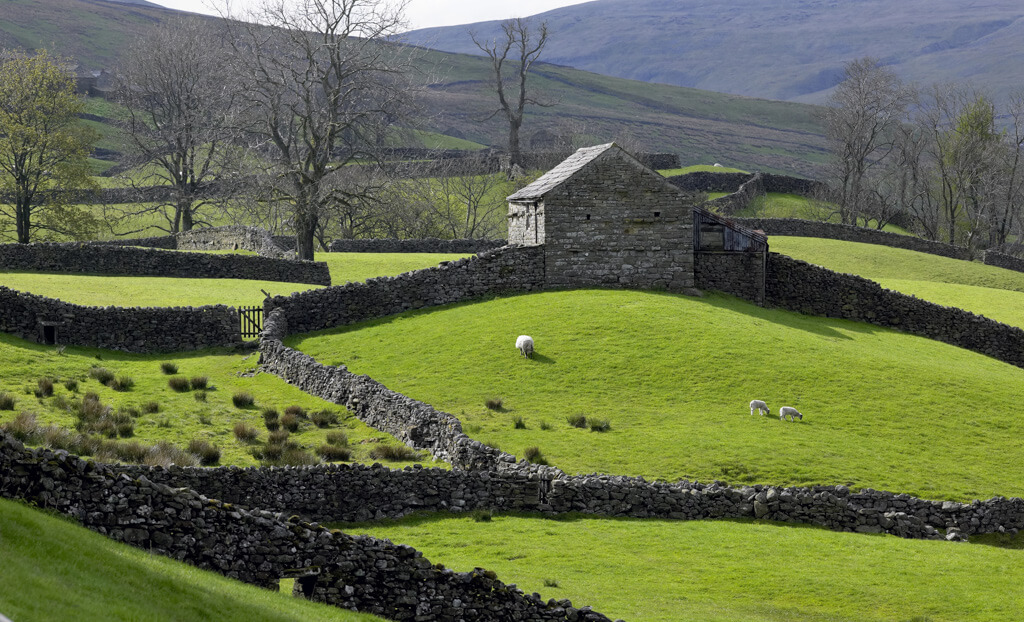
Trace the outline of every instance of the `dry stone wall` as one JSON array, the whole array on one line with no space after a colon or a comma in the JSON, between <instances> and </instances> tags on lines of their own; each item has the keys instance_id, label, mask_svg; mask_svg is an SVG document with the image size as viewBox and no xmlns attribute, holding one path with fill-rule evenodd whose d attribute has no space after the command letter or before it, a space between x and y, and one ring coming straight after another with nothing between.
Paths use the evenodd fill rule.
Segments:
<instances>
[{"instance_id":1,"label":"dry stone wall","mask_svg":"<svg viewBox=\"0 0 1024 622\"><path fill-rule=\"evenodd\" d=\"M1019 258L1011 255L993 250L988 250L984 252L982 260L984 264L1011 270L1024 272L1024 259Z\"/></svg>"},{"instance_id":2,"label":"dry stone wall","mask_svg":"<svg viewBox=\"0 0 1024 622\"><path fill-rule=\"evenodd\" d=\"M380 615L393 620L455 622L469 619L498 622L510 620L604 622L610 619L585 607L575 609L569 601L545 600L498 581L494 574L481 569L461 574L434 565L415 549L364 536L355 537L273 512L244 508L213 499L186 488L170 487L140 474L132 477L109 466L82 460L63 451L29 450L0 431L0 496L24 500L69 516L107 537L254 585L275 590L280 578L295 577L300 591L328 604Z\"/></svg>"},{"instance_id":3,"label":"dry stone wall","mask_svg":"<svg viewBox=\"0 0 1024 622\"><path fill-rule=\"evenodd\" d=\"M765 302L765 292L766 262L764 254L751 252L697 251L694 257L694 272L695 288L719 291L746 299L761 305Z\"/></svg>"},{"instance_id":4,"label":"dry stone wall","mask_svg":"<svg viewBox=\"0 0 1024 622\"><path fill-rule=\"evenodd\" d=\"M289 238L282 236L273 236L264 229L237 225L220 227L195 229L175 234L155 237L107 240L89 242L93 245L146 247L174 250L197 250L201 251L224 250L246 250L257 253L259 256L280 259L294 259L294 253L289 253L290 248L284 241Z\"/></svg>"},{"instance_id":5,"label":"dry stone wall","mask_svg":"<svg viewBox=\"0 0 1024 622\"><path fill-rule=\"evenodd\" d=\"M320 285L330 285L330 272L326 263L277 259L248 255L228 254L216 255L89 243L0 244L0 268L7 270L38 271L43 272L190 278L229 278L302 283Z\"/></svg>"},{"instance_id":6,"label":"dry stone wall","mask_svg":"<svg viewBox=\"0 0 1024 622\"><path fill-rule=\"evenodd\" d=\"M444 239L434 238L412 239L400 239L386 238L382 239L334 239L329 246L329 252L403 253L476 253L497 248L506 245L506 240L470 239Z\"/></svg>"},{"instance_id":7,"label":"dry stone wall","mask_svg":"<svg viewBox=\"0 0 1024 622\"><path fill-rule=\"evenodd\" d=\"M265 300L264 309L267 316L275 309L283 309L289 334L304 333L400 313L408 310L448 304L498 294L535 291L542 288L544 283L544 257L542 249L535 247L503 247L451 262L442 262L439 266L391 277L382 277L335 287L296 293L286 297L275 297Z\"/></svg>"},{"instance_id":8,"label":"dry stone wall","mask_svg":"<svg viewBox=\"0 0 1024 622\"><path fill-rule=\"evenodd\" d=\"M56 345L77 345L135 352L171 352L241 344L238 310L225 306L216 306L173 308L130 308L81 306L18 291L0 286L0 332L10 333L27 340Z\"/></svg>"}]
</instances>

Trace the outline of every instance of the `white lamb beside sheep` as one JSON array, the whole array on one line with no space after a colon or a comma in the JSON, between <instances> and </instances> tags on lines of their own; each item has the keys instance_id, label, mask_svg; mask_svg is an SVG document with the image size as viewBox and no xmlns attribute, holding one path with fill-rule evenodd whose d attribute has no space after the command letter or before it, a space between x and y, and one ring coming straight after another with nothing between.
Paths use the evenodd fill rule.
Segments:
<instances>
[{"instance_id":1,"label":"white lamb beside sheep","mask_svg":"<svg viewBox=\"0 0 1024 622\"><path fill-rule=\"evenodd\" d=\"M530 358L534 350L534 342L531 336L525 335L520 335L516 341L516 347L525 358Z\"/></svg>"},{"instance_id":2,"label":"white lamb beside sheep","mask_svg":"<svg viewBox=\"0 0 1024 622\"><path fill-rule=\"evenodd\" d=\"M756 409L762 416L770 413L770 410L765 402L761 400L752 400L750 403L750 414L753 415Z\"/></svg>"},{"instance_id":3,"label":"white lamb beside sheep","mask_svg":"<svg viewBox=\"0 0 1024 622\"><path fill-rule=\"evenodd\" d=\"M788 416L791 421L795 422L796 418L802 420L802 414L796 409L792 407L786 406L781 407L779 412L780 420L785 420Z\"/></svg>"}]
</instances>

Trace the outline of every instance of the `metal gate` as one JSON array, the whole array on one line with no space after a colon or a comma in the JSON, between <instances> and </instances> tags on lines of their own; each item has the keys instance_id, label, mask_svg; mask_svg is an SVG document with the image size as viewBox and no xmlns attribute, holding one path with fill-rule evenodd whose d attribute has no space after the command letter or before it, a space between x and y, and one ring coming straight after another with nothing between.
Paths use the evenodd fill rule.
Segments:
<instances>
[{"instance_id":1,"label":"metal gate","mask_svg":"<svg viewBox=\"0 0 1024 622\"><path fill-rule=\"evenodd\" d=\"M262 306L255 306L251 307L239 307L240 329L242 339L259 338L263 325L263 310Z\"/></svg>"}]
</instances>

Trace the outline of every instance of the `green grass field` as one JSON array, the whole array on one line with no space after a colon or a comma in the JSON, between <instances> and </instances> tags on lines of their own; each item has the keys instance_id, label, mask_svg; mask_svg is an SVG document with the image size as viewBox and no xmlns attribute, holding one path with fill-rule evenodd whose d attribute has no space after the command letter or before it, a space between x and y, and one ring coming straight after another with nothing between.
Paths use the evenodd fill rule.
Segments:
<instances>
[{"instance_id":1,"label":"green grass field","mask_svg":"<svg viewBox=\"0 0 1024 622\"><path fill-rule=\"evenodd\" d=\"M365 533L416 547L433 561L462 572L479 565L495 571L500 579L546 598L570 598L576 606L589 605L609 616L636 622L764 622L768 621L833 622L949 621L996 622L1017 619L1024 604L1024 594L1018 587L1024 576L1020 551L981 546L832 532L811 527L748 521L678 521L581 517L545 518L497 515L491 522L476 522L470 517L421 516L393 522L353 526L338 525L352 533Z\"/></svg>"},{"instance_id":2,"label":"green grass field","mask_svg":"<svg viewBox=\"0 0 1024 622\"><path fill-rule=\"evenodd\" d=\"M721 294L699 298L635 291L579 290L541 293L420 311L331 331L289 338L289 343L329 364L347 364L353 372L367 374L393 389L459 416L470 436L522 457L526 447L537 446L552 464L572 473L600 472L657 478L801 485L846 483L940 499L968 499L1024 494L1024 455L1019 440L1024 424L1016 411L1024 370L952 346L864 324L764 309ZM751 417L746 404L752 399L764 399L776 410L786 403L806 414L801 424L781 423L777 417ZM580 415L610 422L611 430L603 433L570 427L567 416ZM513 347L517 333L535 337L538 355L528 362ZM484 402L501 398L504 411L489 410ZM527 429L514 429L515 417L524 419ZM380 343L400 343L401 347L380 348Z\"/></svg>"},{"instance_id":3,"label":"green grass field","mask_svg":"<svg viewBox=\"0 0 1024 622\"><path fill-rule=\"evenodd\" d=\"M64 519L0 498L0 582L5 588L0 591L0 614L19 622L58 620L94 621L125 620L196 620L361 622L380 621L379 617L351 612L251 586L110 540Z\"/></svg>"}]
</instances>

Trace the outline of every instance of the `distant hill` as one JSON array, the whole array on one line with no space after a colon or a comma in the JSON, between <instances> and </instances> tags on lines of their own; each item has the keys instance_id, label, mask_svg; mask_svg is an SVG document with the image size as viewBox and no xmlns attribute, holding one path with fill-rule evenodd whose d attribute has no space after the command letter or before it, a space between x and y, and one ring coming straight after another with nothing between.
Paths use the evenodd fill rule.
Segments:
<instances>
[{"instance_id":1,"label":"distant hill","mask_svg":"<svg viewBox=\"0 0 1024 622\"><path fill-rule=\"evenodd\" d=\"M772 99L821 103L840 78L845 62L866 56L881 58L907 80L923 83L957 81L984 87L1001 96L1024 84L1024 4L1017 0L966 1L962 0L746 0L598 0L542 13L533 19L548 21L551 36L543 60L613 76ZM470 28L486 39L498 33L499 21L465 25L407 32L409 42L451 52L479 53L467 34Z\"/></svg>"},{"instance_id":2,"label":"distant hill","mask_svg":"<svg viewBox=\"0 0 1024 622\"><path fill-rule=\"evenodd\" d=\"M824 157L824 142L812 106L744 97L615 78L550 64L539 64L530 83L554 107L529 109L521 136L525 149L544 149L551 138L571 139L577 144L596 144L616 140L628 148L680 154L683 164L708 164L716 162L748 170L761 170L815 176ZM114 68L121 48L140 31L181 12L149 6L117 3L109 0L0 0L0 39L5 47L28 49L47 47L78 60L82 69ZM497 99L488 85L489 64L481 57L424 50L421 62L424 74L434 75L434 84L424 92L425 109L421 128L486 145L501 147L507 138L507 128L498 117L484 120L494 109ZM89 110L100 117L117 116L113 110ZM117 150L112 138L108 149Z\"/></svg>"}]
</instances>

